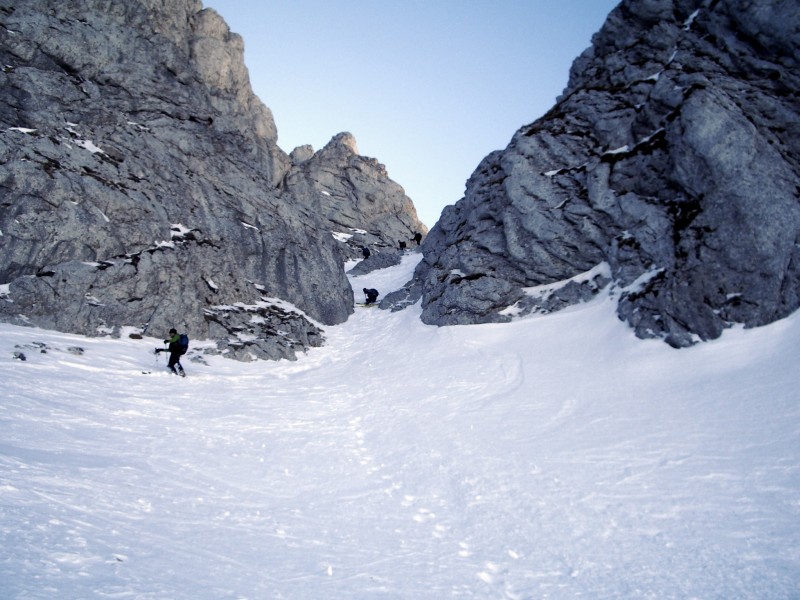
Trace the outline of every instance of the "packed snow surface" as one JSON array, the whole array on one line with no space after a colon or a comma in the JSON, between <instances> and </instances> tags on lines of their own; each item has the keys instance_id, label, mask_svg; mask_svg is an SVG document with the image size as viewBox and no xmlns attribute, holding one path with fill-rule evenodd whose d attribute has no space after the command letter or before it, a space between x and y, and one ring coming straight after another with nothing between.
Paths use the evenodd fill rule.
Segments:
<instances>
[{"instance_id":1,"label":"packed snow surface","mask_svg":"<svg viewBox=\"0 0 800 600\"><path fill-rule=\"evenodd\" d=\"M200 354L204 342L193 341L183 380L165 373L165 356L152 354L163 339L89 338L0 324L0 596L7 598L263 599L630 598L800 598L800 316L754 330L733 329L719 340L676 351L660 341L640 341L614 315L614 303L606 296L564 312L507 324L436 328L421 324L418 306L399 313L359 307L347 323L326 329L327 344L295 361L242 363ZM384 294L406 282L418 256L408 256L400 266L354 279L352 288L375 287Z\"/></svg>"}]
</instances>

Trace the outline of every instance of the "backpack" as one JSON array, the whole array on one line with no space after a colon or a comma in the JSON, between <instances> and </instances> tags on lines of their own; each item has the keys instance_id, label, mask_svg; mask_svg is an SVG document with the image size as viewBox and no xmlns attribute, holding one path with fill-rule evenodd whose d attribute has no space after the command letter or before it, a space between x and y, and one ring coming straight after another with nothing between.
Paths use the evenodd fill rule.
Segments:
<instances>
[{"instance_id":1,"label":"backpack","mask_svg":"<svg viewBox=\"0 0 800 600\"><path fill-rule=\"evenodd\" d=\"M179 339L178 344L180 348L180 355L186 354L189 344L189 340L188 335L184 333L185 334L181 334Z\"/></svg>"}]
</instances>

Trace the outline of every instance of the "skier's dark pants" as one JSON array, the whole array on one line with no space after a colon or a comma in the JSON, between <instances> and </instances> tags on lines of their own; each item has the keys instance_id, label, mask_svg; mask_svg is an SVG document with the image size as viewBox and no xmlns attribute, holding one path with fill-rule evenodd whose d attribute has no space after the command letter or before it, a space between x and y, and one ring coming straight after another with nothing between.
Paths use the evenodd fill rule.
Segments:
<instances>
[{"instance_id":1,"label":"skier's dark pants","mask_svg":"<svg viewBox=\"0 0 800 600\"><path fill-rule=\"evenodd\" d=\"M167 367L170 368L173 373L177 374L176 365L182 368L179 361L181 356L180 351L171 351L170 356Z\"/></svg>"}]
</instances>

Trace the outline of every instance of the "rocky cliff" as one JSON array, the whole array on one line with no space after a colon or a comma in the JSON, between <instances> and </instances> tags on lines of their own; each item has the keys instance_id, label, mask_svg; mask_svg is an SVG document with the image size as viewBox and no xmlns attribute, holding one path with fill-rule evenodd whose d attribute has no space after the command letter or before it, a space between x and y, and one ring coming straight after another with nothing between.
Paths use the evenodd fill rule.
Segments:
<instances>
[{"instance_id":1,"label":"rocky cliff","mask_svg":"<svg viewBox=\"0 0 800 600\"><path fill-rule=\"evenodd\" d=\"M464 198L445 210L423 245L425 257L408 287L383 302L396 307L422 296L424 322L438 325L503 321L535 311L548 312L589 298L602 289L609 290L618 303L618 314L642 337L660 337L678 347L717 337L730 325L758 326L786 316L800 306L800 106L800 3L788 0L625 0L614 10L588 50L573 63L568 86L549 114L517 131L507 149L488 155L469 180Z\"/></svg>"},{"instance_id":2,"label":"rocky cliff","mask_svg":"<svg viewBox=\"0 0 800 600\"><path fill-rule=\"evenodd\" d=\"M332 231L338 232L350 258L361 258L361 246L368 246L373 253L397 254L400 241L408 242L416 232L427 233L428 229L418 218L413 203L401 186L390 179L385 166L374 159L360 156L354 135L346 132L336 136L322 149L315 154L310 146L297 147L291 154L293 165L285 179L285 186L292 196L302 199L307 208L325 220Z\"/></svg>"},{"instance_id":3,"label":"rocky cliff","mask_svg":"<svg viewBox=\"0 0 800 600\"><path fill-rule=\"evenodd\" d=\"M343 228L370 232L366 243L378 243L418 226L413 206L376 161L358 156L354 144L337 143L301 161L299 151L289 158L277 145L277 130L269 109L253 94L243 59L243 39L230 31L222 18L196 0L135 0L111 3L99 0L0 0L0 272L0 319L87 334L118 332L124 327L158 336L174 325L195 338L218 338L220 350L236 357L292 358L296 351L322 343L320 324L342 323L352 311L353 295L342 266L350 251L339 230ZM325 191L338 199L336 210L322 210Z\"/></svg>"}]
</instances>

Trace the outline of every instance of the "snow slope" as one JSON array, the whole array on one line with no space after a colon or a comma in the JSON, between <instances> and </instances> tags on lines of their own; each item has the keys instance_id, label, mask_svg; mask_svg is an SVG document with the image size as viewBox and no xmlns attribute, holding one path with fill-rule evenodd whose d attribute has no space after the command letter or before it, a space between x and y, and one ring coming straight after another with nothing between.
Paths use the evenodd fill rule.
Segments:
<instances>
[{"instance_id":1,"label":"snow slope","mask_svg":"<svg viewBox=\"0 0 800 600\"><path fill-rule=\"evenodd\" d=\"M243 363L212 357L185 361L187 379L167 375L151 351L161 340L94 339L0 324L0 598L262 599L621 598L800 598L800 406L796 371L800 354L800 314L758 330L732 330L716 341L676 352L660 341L640 341L614 316L613 303L605 297L566 312L499 325L434 328L420 324L418 307L394 314L374 308L359 309L347 323L327 329L328 344L295 361ZM401 266L353 280L353 288L374 287L385 293L406 281L419 256L408 256Z\"/></svg>"}]
</instances>

